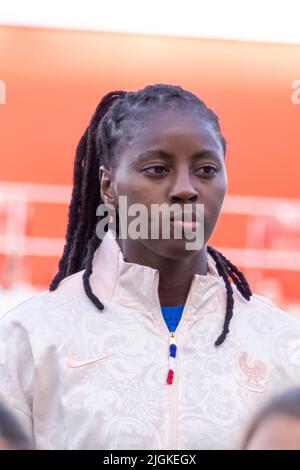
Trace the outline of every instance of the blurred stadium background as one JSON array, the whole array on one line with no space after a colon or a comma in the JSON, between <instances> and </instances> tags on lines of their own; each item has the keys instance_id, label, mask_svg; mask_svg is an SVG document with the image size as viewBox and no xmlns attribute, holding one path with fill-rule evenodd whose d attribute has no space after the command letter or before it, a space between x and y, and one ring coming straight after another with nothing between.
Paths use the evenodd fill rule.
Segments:
<instances>
[{"instance_id":1,"label":"blurred stadium background","mask_svg":"<svg viewBox=\"0 0 300 470\"><path fill-rule=\"evenodd\" d=\"M254 291L270 298L282 308L300 318L300 187L299 182L300 160L300 105L292 102L292 84L300 78L300 26L297 2L251 2L210 2L210 7L194 0L157 2L112 1L109 5L101 1L88 0L75 5L70 2L12 2L0 12L0 150L1 166L0 189L0 313L36 292L45 289L55 272L63 246L71 188L74 155L77 144L103 94L116 89L135 90L148 84L163 82L181 85L201 97L219 114L224 134L228 142L227 164L229 188L221 217L211 242L244 271ZM284 18L278 4L284 5Z\"/></svg>"}]
</instances>

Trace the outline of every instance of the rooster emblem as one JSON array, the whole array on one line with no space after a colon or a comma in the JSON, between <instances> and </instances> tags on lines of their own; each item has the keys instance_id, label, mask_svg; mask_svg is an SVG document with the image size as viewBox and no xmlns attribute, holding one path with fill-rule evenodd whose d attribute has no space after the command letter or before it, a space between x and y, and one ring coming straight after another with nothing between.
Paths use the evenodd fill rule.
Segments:
<instances>
[{"instance_id":1,"label":"rooster emblem","mask_svg":"<svg viewBox=\"0 0 300 470\"><path fill-rule=\"evenodd\" d=\"M241 386L252 391L257 392L262 392L265 390L267 381L267 368L266 364L258 360L254 360L250 359L247 352L242 352L239 359L240 375L238 382Z\"/></svg>"}]
</instances>

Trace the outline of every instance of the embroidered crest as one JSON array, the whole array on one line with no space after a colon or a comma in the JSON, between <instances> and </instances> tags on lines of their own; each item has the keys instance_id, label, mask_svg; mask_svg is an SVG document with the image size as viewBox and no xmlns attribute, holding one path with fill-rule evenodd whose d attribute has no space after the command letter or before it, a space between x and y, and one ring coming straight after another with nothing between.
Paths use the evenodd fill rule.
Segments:
<instances>
[{"instance_id":1,"label":"embroidered crest","mask_svg":"<svg viewBox=\"0 0 300 470\"><path fill-rule=\"evenodd\" d=\"M254 360L250 358L248 352L242 352L240 355L239 361L240 375L238 379L238 383L243 387L249 390L256 392L262 392L265 390L267 382L267 372L268 372L266 364L259 360Z\"/></svg>"}]
</instances>

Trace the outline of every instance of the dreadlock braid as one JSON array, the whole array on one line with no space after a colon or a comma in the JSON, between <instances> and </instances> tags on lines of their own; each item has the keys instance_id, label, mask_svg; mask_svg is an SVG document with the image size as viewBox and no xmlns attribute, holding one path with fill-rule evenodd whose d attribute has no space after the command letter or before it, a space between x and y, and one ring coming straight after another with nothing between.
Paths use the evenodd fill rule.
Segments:
<instances>
[{"instance_id":1,"label":"dreadlock braid","mask_svg":"<svg viewBox=\"0 0 300 470\"><path fill-rule=\"evenodd\" d=\"M94 293L92 291L89 280L92 273L92 263L95 250L97 249L100 243L100 240L95 233L92 238L88 243L88 251L87 255L86 268L83 274L83 283L85 291L87 295L94 304L99 310L103 310L104 306Z\"/></svg>"},{"instance_id":2,"label":"dreadlock braid","mask_svg":"<svg viewBox=\"0 0 300 470\"><path fill-rule=\"evenodd\" d=\"M88 140L87 151L83 173L83 177L80 197L82 216L79 221L75 238L70 257L70 264L68 267L67 275L73 274L82 268L82 261L86 255L88 242L93 234L95 228L96 218L96 210L100 202L99 179L98 181L99 171L99 160L97 157L96 143L95 134L99 123L114 99L118 97L121 92L113 92L106 95L99 104L93 116L88 129Z\"/></svg>"},{"instance_id":3,"label":"dreadlock braid","mask_svg":"<svg viewBox=\"0 0 300 470\"><path fill-rule=\"evenodd\" d=\"M236 286L243 296L249 301L252 293L248 284L243 274L219 252L212 247L208 246L207 249L208 252L216 262L216 266L219 274L223 279L224 281L227 294L226 313L224 323L223 330L221 334L216 341L214 345L218 346L223 343L229 331L229 324L233 315L234 300L233 295L233 290L230 282L227 275L231 276Z\"/></svg>"},{"instance_id":4,"label":"dreadlock braid","mask_svg":"<svg viewBox=\"0 0 300 470\"><path fill-rule=\"evenodd\" d=\"M51 291L55 290L62 279L80 270L88 246L83 244L89 239L95 227L96 221L96 208L101 198L99 194L98 179L98 166L95 143L95 132L100 120L106 112L111 102L125 92L119 91L106 94L97 107L89 125L81 139L77 147L74 166L73 189L69 208L68 223L66 237L66 242L63 253L58 266L58 272L50 284L49 289ZM87 206L89 218L87 217Z\"/></svg>"},{"instance_id":5,"label":"dreadlock braid","mask_svg":"<svg viewBox=\"0 0 300 470\"><path fill-rule=\"evenodd\" d=\"M82 161L86 151L87 147L87 129L79 142L76 153L76 157L74 166L73 189L72 191L71 202L69 206L69 213L67 229L66 236L66 242L62 256L59 262L58 268L58 272L52 281L49 287L49 290L55 290L61 280L66 276L67 262L69 254L71 249L72 243L72 237L77 225L79 212L78 205L79 195L82 177L81 170Z\"/></svg>"},{"instance_id":6,"label":"dreadlock braid","mask_svg":"<svg viewBox=\"0 0 300 470\"><path fill-rule=\"evenodd\" d=\"M219 255L226 265L228 270L228 273L232 278L241 294L249 301L252 294L249 285L243 273L237 269L237 267L230 262L223 254L219 252Z\"/></svg>"},{"instance_id":7,"label":"dreadlock braid","mask_svg":"<svg viewBox=\"0 0 300 470\"><path fill-rule=\"evenodd\" d=\"M62 279L83 269L83 285L87 296L99 310L103 310L104 306L91 289L90 278L93 268L93 257L102 240L96 236L96 210L99 204L103 203L100 192L99 177L99 168L102 164L109 169L118 163L117 158L119 146L128 145L134 136L135 124L145 117L146 113L165 109L166 105L170 107L180 105L192 106L197 109L203 119L210 124L221 144L225 157L226 151L226 142L221 132L218 117L206 104L195 95L178 86L159 84L147 86L136 92L114 91L105 95L97 107L89 125L79 143L76 152L74 167L73 188L70 206L65 246L58 266L58 270L49 287L50 292L55 290ZM234 301L232 288L229 277L233 280L237 288L246 300L250 300L252 293L244 275L228 260L219 252L211 247L207 247L208 252L214 260L219 274L224 282L227 296L226 309L223 331L214 344L218 346L223 343L229 331L229 326L233 313ZM117 213L116 227L117 237L119 232L119 222Z\"/></svg>"}]
</instances>

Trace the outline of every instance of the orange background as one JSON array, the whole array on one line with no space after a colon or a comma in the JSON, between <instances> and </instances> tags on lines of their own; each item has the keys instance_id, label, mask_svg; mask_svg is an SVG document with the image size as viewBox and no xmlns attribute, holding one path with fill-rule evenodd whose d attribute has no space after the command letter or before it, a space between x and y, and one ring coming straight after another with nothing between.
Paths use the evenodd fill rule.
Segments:
<instances>
[{"instance_id":1,"label":"orange background","mask_svg":"<svg viewBox=\"0 0 300 470\"><path fill-rule=\"evenodd\" d=\"M188 38L159 37L124 34L52 30L2 26L0 30L0 77L7 85L7 104L0 107L0 131L1 181L59 184L71 185L75 148L98 102L106 92L117 89L134 90L149 84L160 82L178 84L198 95L219 115L223 131L228 143L227 165L229 184L228 194L292 198L300 198L299 178L300 166L299 150L300 144L300 105L292 105L292 81L300 78L300 46L263 44ZM36 236L65 237L67 207L37 205L28 226L28 234ZM211 243L224 247L244 247L246 234L243 217L227 216L226 220L221 218ZM34 257L26 261L29 277L34 284L46 285L55 270L57 259ZM298 290L298 272L279 271L272 274L283 282L285 297L300 301Z\"/></svg>"}]
</instances>

